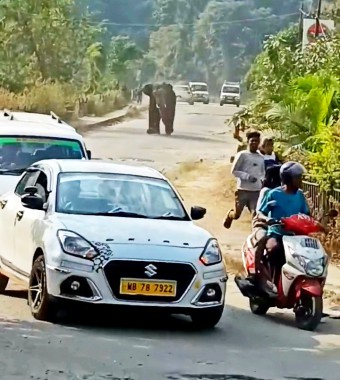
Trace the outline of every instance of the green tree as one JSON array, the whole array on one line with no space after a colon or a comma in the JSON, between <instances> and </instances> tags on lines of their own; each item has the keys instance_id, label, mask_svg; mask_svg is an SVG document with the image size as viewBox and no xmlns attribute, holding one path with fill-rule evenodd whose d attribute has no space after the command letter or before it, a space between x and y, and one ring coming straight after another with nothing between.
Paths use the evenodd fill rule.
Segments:
<instances>
[{"instance_id":1,"label":"green tree","mask_svg":"<svg viewBox=\"0 0 340 380\"><path fill-rule=\"evenodd\" d=\"M84 67L92 64L87 60L98 59L98 46L97 42L101 35L102 29L98 26L93 26L88 13L77 16L77 8L74 0L32 0L28 2L17 0L2 0L0 4L0 11L2 15L0 27L0 85L15 91L20 90L27 85L32 85L37 80L58 80L71 83L77 75L84 72ZM97 50L96 54L92 53Z\"/></svg>"}]
</instances>

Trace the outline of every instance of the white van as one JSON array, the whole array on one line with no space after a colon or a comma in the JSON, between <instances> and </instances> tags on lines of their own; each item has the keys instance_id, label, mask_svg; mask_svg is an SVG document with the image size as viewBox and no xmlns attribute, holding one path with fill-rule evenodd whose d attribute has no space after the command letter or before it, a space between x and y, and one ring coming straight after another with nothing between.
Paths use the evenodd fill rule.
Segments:
<instances>
[{"instance_id":1,"label":"white van","mask_svg":"<svg viewBox=\"0 0 340 380\"><path fill-rule=\"evenodd\" d=\"M238 82L229 82L225 81L222 86L220 96L220 106L222 106L225 104L233 104L237 106L238 108L240 105L240 100L241 92L240 83Z\"/></svg>"},{"instance_id":2,"label":"white van","mask_svg":"<svg viewBox=\"0 0 340 380\"><path fill-rule=\"evenodd\" d=\"M210 98L207 84L203 82L189 82L189 85L191 90L193 94L194 102L202 102L205 104L209 104L210 100Z\"/></svg>"},{"instance_id":3,"label":"white van","mask_svg":"<svg viewBox=\"0 0 340 380\"><path fill-rule=\"evenodd\" d=\"M6 110L0 110L0 195L1 195L14 188L25 169L35 162L45 159L91 159L91 152L86 149L82 136L78 134L74 128L64 122L56 115L52 111L50 115L21 112L13 112Z\"/></svg>"}]
</instances>

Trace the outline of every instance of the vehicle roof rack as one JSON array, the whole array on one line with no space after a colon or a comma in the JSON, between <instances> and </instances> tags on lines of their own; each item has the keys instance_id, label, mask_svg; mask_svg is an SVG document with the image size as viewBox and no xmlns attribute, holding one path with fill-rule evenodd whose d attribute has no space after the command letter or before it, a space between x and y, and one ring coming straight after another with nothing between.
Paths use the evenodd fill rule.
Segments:
<instances>
[{"instance_id":1,"label":"vehicle roof rack","mask_svg":"<svg viewBox=\"0 0 340 380\"><path fill-rule=\"evenodd\" d=\"M11 119L9 120L13 120L14 119L14 115L13 114L10 110L6 109L4 109L4 115L5 117L9 117Z\"/></svg>"},{"instance_id":2,"label":"vehicle roof rack","mask_svg":"<svg viewBox=\"0 0 340 380\"><path fill-rule=\"evenodd\" d=\"M57 120L58 123L61 124L64 122L59 118L61 117L59 117L52 111L50 111L50 116L51 114L52 119Z\"/></svg>"}]
</instances>

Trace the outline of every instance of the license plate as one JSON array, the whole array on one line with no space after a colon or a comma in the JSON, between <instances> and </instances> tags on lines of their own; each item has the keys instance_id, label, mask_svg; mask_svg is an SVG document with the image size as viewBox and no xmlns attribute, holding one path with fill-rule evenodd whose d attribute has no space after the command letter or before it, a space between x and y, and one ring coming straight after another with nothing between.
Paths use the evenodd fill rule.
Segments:
<instances>
[{"instance_id":1,"label":"license plate","mask_svg":"<svg viewBox=\"0 0 340 380\"><path fill-rule=\"evenodd\" d=\"M133 279L129 279L123 278L125 279L121 279L120 286L120 294L125 295L138 295L153 296L172 297L176 296L176 289L177 285L176 281L158 281L156 280L148 281Z\"/></svg>"}]
</instances>

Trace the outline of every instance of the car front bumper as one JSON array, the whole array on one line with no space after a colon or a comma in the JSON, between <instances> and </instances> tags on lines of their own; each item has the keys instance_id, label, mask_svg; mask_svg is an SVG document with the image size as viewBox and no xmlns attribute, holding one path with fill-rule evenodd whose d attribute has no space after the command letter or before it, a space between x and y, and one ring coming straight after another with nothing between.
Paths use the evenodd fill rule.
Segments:
<instances>
[{"instance_id":1,"label":"car front bumper","mask_svg":"<svg viewBox=\"0 0 340 380\"><path fill-rule=\"evenodd\" d=\"M240 99L238 98L226 97L224 97L219 100L225 104L238 104L240 103Z\"/></svg>"},{"instance_id":2,"label":"car front bumper","mask_svg":"<svg viewBox=\"0 0 340 380\"><path fill-rule=\"evenodd\" d=\"M225 301L227 275L222 263L210 267L196 268L190 263L157 262L157 266L161 265L165 268L164 275L167 280L177 280L177 292L175 298L156 296L127 296L120 294L120 276L125 278L129 277L147 281L150 280L144 276L137 277L133 274L139 262L144 268L145 262L137 261L132 265L126 260L111 260L102 268L97 271L93 269L92 265L76 258L63 260L59 266L53 266L47 265L47 288L50 295L56 298L72 301L80 301L84 303L124 306L135 306L156 308L160 307L178 311L183 310L184 315L188 310L207 308L223 305ZM177 265L177 269L172 273L178 273L177 277L166 272L166 268Z\"/></svg>"}]
</instances>

